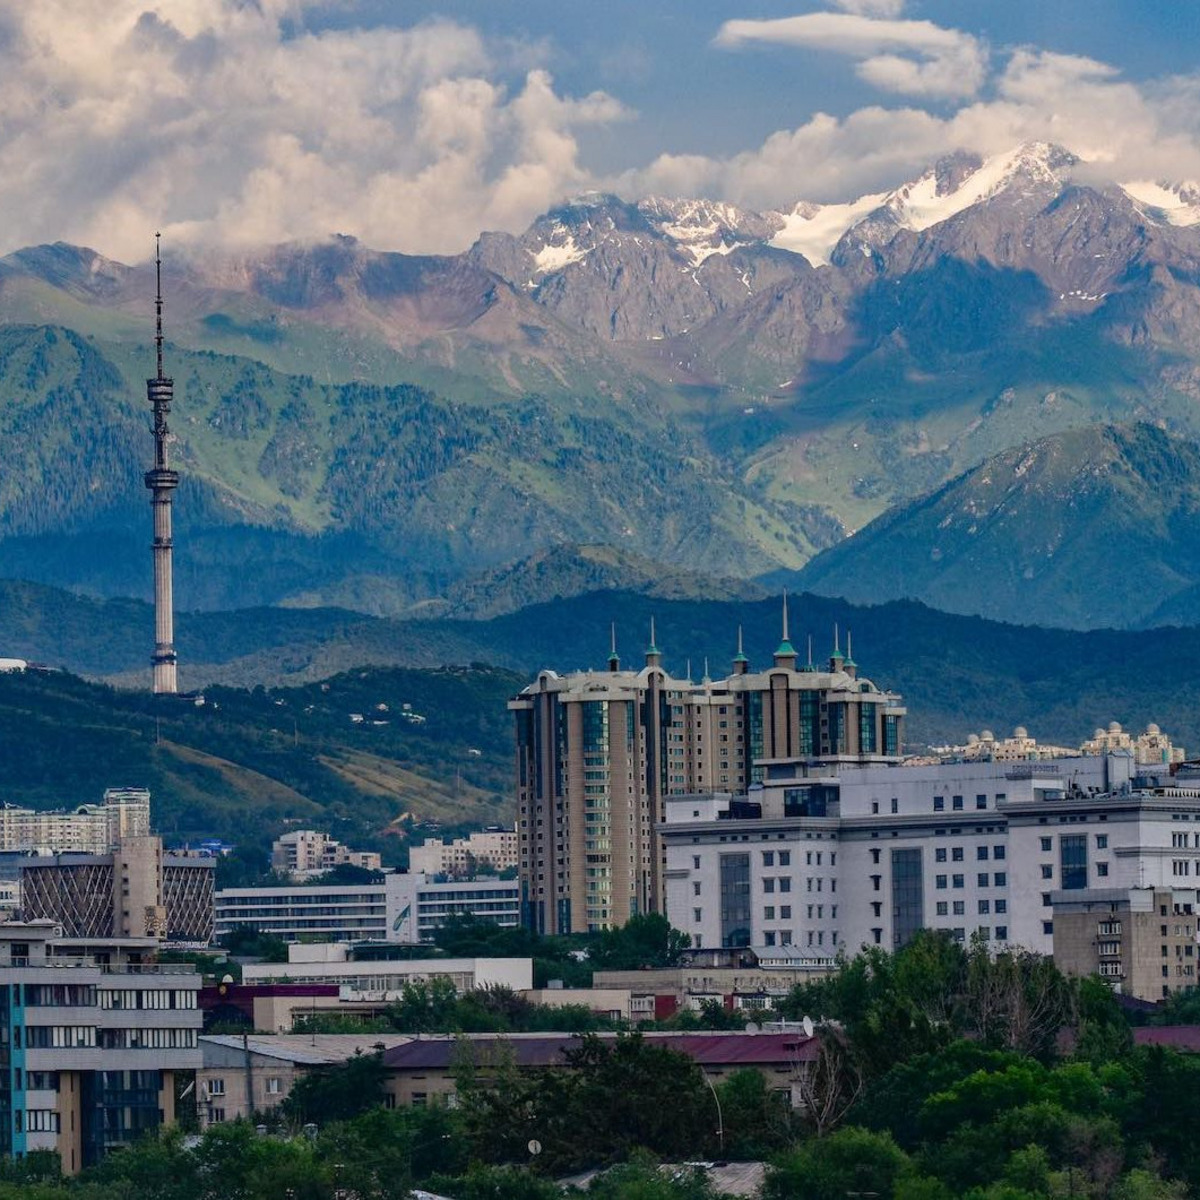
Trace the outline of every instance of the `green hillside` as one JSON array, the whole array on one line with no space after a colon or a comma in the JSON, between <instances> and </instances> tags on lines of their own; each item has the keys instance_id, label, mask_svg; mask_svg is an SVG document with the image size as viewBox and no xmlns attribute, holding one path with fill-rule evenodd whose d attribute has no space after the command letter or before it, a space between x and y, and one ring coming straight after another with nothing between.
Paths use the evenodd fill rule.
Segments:
<instances>
[{"instance_id":1,"label":"green hillside","mask_svg":"<svg viewBox=\"0 0 1200 1200\"><path fill-rule=\"evenodd\" d=\"M797 577L798 585L861 602L910 597L941 609L1039 625L1084 628L1157 624L1189 617L1189 594L1200 582L1200 445L1169 436L1156 426L1141 425L1082 429L1027 443L988 460L925 497L890 511L849 539L814 559Z\"/></svg>"},{"instance_id":2,"label":"green hillside","mask_svg":"<svg viewBox=\"0 0 1200 1200\"><path fill-rule=\"evenodd\" d=\"M489 668L450 668L439 670L372 669L358 671L292 690L209 688L202 704L185 697L157 700L143 692L120 691L61 673L0 674L0 794L7 803L52 807L97 801L106 785L141 785L152 789L155 824L171 842L217 835L260 849L286 828L301 824L329 830L354 846L382 848L390 862L398 861L408 836L423 836L430 823L449 828L511 820L509 721L504 702L524 681L517 675Z\"/></svg>"},{"instance_id":3,"label":"green hillside","mask_svg":"<svg viewBox=\"0 0 1200 1200\"><path fill-rule=\"evenodd\" d=\"M936 611L913 601L867 606L806 594L791 599L791 635L802 651L811 632L816 659L829 655L834 625L853 633L855 656L867 676L906 695L912 741L958 741L986 726L1002 733L1021 723L1042 740L1076 743L1113 718L1130 727L1155 721L1184 744L1200 750L1200 689L1192 665L1200 659L1200 628L1167 628L1144 632L1076 632L1009 625ZM488 702L499 707L473 718L505 721L502 698L546 666L560 671L605 665L613 622L617 625L618 647L625 665L639 663L653 615L665 661L674 672L725 674L742 625L747 653L756 665L767 665L779 638L779 599L732 601L667 600L620 592L599 592L530 607L487 620L381 620L313 610L267 610L187 616L178 623L183 685L319 687L321 680L368 665L434 669L446 664L495 663L504 684ZM55 623L12 622L13 606L0 603L0 655L33 658L120 680L126 687L147 687L149 607L132 601L100 604L49 589L21 590L29 603L54 600ZM77 609L98 628L106 621L110 632L103 668L89 640L71 636ZM56 629L74 655L54 654ZM0 584L1 597L23 585ZM36 640L21 630L37 628Z\"/></svg>"}]
</instances>

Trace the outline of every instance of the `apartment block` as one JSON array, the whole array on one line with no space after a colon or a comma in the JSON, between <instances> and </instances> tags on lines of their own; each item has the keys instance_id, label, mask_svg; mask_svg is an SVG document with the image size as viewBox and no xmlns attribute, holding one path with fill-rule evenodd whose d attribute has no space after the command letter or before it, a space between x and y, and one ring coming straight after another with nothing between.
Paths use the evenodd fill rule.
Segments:
<instances>
[{"instance_id":1,"label":"apartment block","mask_svg":"<svg viewBox=\"0 0 1200 1200\"><path fill-rule=\"evenodd\" d=\"M1065 973L1080 976L1099 975L1119 993L1150 1001L1159 1001L1174 992L1196 986L1200 947L1200 889L1144 887L1115 889L1093 888L1081 891L1052 893L1054 959ZM1200 848L1200 830L1191 836L1192 848Z\"/></svg>"},{"instance_id":2,"label":"apartment block","mask_svg":"<svg viewBox=\"0 0 1200 1200\"><path fill-rule=\"evenodd\" d=\"M728 678L697 683L667 673L653 635L641 670L622 670L614 648L607 671L587 671L564 675L547 670L508 704L514 715L520 876L524 922L541 933L586 932L622 924L638 913L663 910L665 899L662 848L658 835L670 796L746 789L763 780L772 763L810 757L883 763L900 758L905 711L898 696L861 677L848 649L843 656L837 640L828 662L818 669L810 659L804 666L788 638L785 606L782 640L769 669L754 673L740 648Z\"/></svg>"},{"instance_id":3,"label":"apartment block","mask_svg":"<svg viewBox=\"0 0 1200 1200\"><path fill-rule=\"evenodd\" d=\"M310 830L296 830L283 835L273 843L271 861L274 870L298 880L326 873L340 865L349 865L368 870L381 870L381 858L378 853L351 850L326 833Z\"/></svg>"},{"instance_id":4,"label":"apartment block","mask_svg":"<svg viewBox=\"0 0 1200 1200\"><path fill-rule=\"evenodd\" d=\"M422 846L413 846L410 851L410 872L428 875L473 876L481 870L499 872L517 869L518 863L518 837L515 829L473 832L467 837L444 841L438 838L427 838Z\"/></svg>"},{"instance_id":5,"label":"apartment block","mask_svg":"<svg viewBox=\"0 0 1200 1200\"><path fill-rule=\"evenodd\" d=\"M105 1154L173 1121L179 1079L201 1067L198 1037L202 1018L196 1002L201 978L191 966L155 963L156 939L66 939L52 922L6 922L0 926L0 1152L17 1158L36 1150L57 1151L66 1175L98 1162Z\"/></svg>"},{"instance_id":6,"label":"apartment block","mask_svg":"<svg viewBox=\"0 0 1200 1200\"><path fill-rule=\"evenodd\" d=\"M8 805L0 806L0 852L15 851L46 853L65 852L104 854L112 851L122 838L147 836L150 832L150 793L143 788L112 788L105 790L102 804L84 804L72 809L35 810Z\"/></svg>"}]
</instances>

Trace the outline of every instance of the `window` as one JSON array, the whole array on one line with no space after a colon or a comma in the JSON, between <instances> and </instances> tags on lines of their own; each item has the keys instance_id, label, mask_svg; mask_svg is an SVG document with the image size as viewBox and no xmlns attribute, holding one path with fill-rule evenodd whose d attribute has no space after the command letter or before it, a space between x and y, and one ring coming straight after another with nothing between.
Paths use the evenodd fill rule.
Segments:
<instances>
[{"instance_id":1,"label":"window","mask_svg":"<svg viewBox=\"0 0 1200 1200\"><path fill-rule=\"evenodd\" d=\"M786 906L781 906L779 911L781 920L790 920L792 915L792 910L790 905Z\"/></svg>"},{"instance_id":2,"label":"window","mask_svg":"<svg viewBox=\"0 0 1200 1200\"><path fill-rule=\"evenodd\" d=\"M770 894L775 892L775 880L772 876L767 878L763 879L763 888L764 892Z\"/></svg>"},{"instance_id":3,"label":"window","mask_svg":"<svg viewBox=\"0 0 1200 1200\"><path fill-rule=\"evenodd\" d=\"M891 814L898 814L898 798L891 798Z\"/></svg>"},{"instance_id":4,"label":"window","mask_svg":"<svg viewBox=\"0 0 1200 1200\"><path fill-rule=\"evenodd\" d=\"M775 855L774 851L764 851L762 854L762 862L764 867L773 867L775 862Z\"/></svg>"},{"instance_id":5,"label":"window","mask_svg":"<svg viewBox=\"0 0 1200 1200\"><path fill-rule=\"evenodd\" d=\"M702 908L693 908L693 922L698 924L702 922Z\"/></svg>"},{"instance_id":6,"label":"window","mask_svg":"<svg viewBox=\"0 0 1200 1200\"><path fill-rule=\"evenodd\" d=\"M1053 877L1053 868L1052 864L1041 864L1041 878L1044 880L1051 880Z\"/></svg>"},{"instance_id":7,"label":"window","mask_svg":"<svg viewBox=\"0 0 1200 1200\"><path fill-rule=\"evenodd\" d=\"M701 896L701 881L693 881L693 896Z\"/></svg>"},{"instance_id":8,"label":"window","mask_svg":"<svg viewBox=\"0 0 1200 1200\"><path fill-rule=\"evenodd\" d=\"M963 798L960 794L952 797L952 807L953 811L962 811L964 806L963 802Z\"/></svg>"},{"instance_id":9,"label":"window","mask_svg":"<svg viewBox=\"0 0 1200 1200\"><path fill-rule=\"evenodd\" d=\"M764 944L770 947L776 945L776 935L774 931L766 931L764 934Z\"/></svg>"},{"instance_id":10,"label":"window","mask_svg":"<svg viewBox=\"0 0 1200 1200\"><path fill-rule=\"evenodd\" d=\"M1045 935L1053 935L1053 921L1043 921L1042 926L1044 936Z\"/></svg>"},{"instance_id":11,"label":"window","mask_svg":"<svg viewBox=\"0 0 1200 1200\"><path fill-rule=\"evenodd\" d=\"M1041 897L1042 907L1051 907L1051 893L1042 893Z\"/></svg>"},{"instance_id":12,"label":"window","mask_svg":"<svg viewBox=\"0 0 1200 1200\"><path fill-rule=\"evenodd\" d=\"M266 1094L271 1095L280 1095L282 1090L281 1083L280 1077L268 1077L266 1080Z\"/></svg>"},{"instance_id":13,"label":"window","mask_svg":"<svg viewBox=\"0 0 1200 1200\"><path fill-rule=\"evenodd\" d=\"M1007 903L1006 899L998 899L994 901L995 908L994 910L996 914L1006 914L1007 910Z\"/></svg>"},{"instance_id":14,"label":"window","mask_svg":"<svg viewBox=\"0 0 1200 1200\"><path fill-rule=\"evenodd\" d=\"M778 862L781 867L785 867L790 865L790 851L782 850L778 852Z\"/></svg>"},{"instance_id":15,"label":"window","mask_svg":"<svg viewBox=\"0 0 1200 1200\"><path fill-rule=\"evenodd\" d=\"M997 925L995 931L995 938L1002 941L1007 940L1007 925Z\"/></svg>"},{"instance_id":16,"label":"window","mask_svg":"<svg viewBox=\"0 0 1200 1200\"><path fill-rule=\"evenodd\" d=\"M940 874L935 877L935 884L937 889L945 889L947 886L947 876L943 874Z\"/></svg>"},{"instance_id":17,"label":"window","mask_svg":"<svg viewBox=\"0 0 1200 1200\"><path fill-rule=\"evenodd\" d=\"M954 874L952 877L952 887L956 889L962 889L964 886L964 876L961 874Z\"/></svg>"},{"instance_id":18,"label":"window","mask_svg":"<svg viewBox=\"0 0 1200 1200\"><path fill-rule=\"evenodd\" d=\"M944 901L937 901L936 908L937 915L943 917L948 915L948 904Z\"/></svg>"},{"instance_id":19,"label":"window","mask_svg":"<svg viewBox=\"0 0 1200 1200\"><path fill-rule=\"evenodd\" d=\"M1006 848L1004 844L993 845L992 852L993 859L998 861L1006 859Z\"/></svg>"},{"instance_id":20,"label":"window","mask_svg":"<svg viewBox=\"0 0 1200 1200\"><path fill-rule=\"evenodd\" d=\"M990 915L990 901L986 899L982 899L978 901L977 911L979 915Z\"/></svg>"},{"instance_id":21,"label":"window","mask_svg":"<svg viewBox=\"0 0 1200 1200\"><path fill-rule=\"evenodd\" d=\"M989 851L987 845L979 845L977 848L977 861L987 861L989 856Z\"/></svg>"},{"instance_id":22,"label":"window","mask_svg":"<svg viewBox=\"0 0 1200 1200\"><path fill-rule=\"evenodd\" d=\"M1048 837L1040 837L1040 848L1042 852L1050 852L1052 849L1052 838Z\"/></svg>"},{"instance_id":23,"label":"window","mask_svg":"<svg viewBox=\"0 0 1200 1200\"><path fill-rule=\"evenodd\" d=\"M986 809L987 805L987 796L984 794L976 794L976 808L980 810Z\"/></svg>"},{"instance_id":24,"label":"window","mask_svg":"<svg viewBox=\"0 0 1200 1200\"><path fill-rule=\"evenodd\" d=\"M977 873L977 886L984 888L988 887L989 883L989 877L988 873Z\"/></svg>"},{"instance_id":25,"label":"window","mask_svg":"<svg viewBox=\"0 0 1200 1200\"><path fill-rule=\"evenodd\" d=\"M1061 872L1060 879L1061 887L1065 890L1078 890L1087 888L1087 836L1083 834L1061 836L1059 840Z\"/></svg>"},{"instance_id":26,"label":"window","mask_svg":"<svg viewBox=\"0 0 1200 1200\"><path fill-rule=\"evenodd\" d=\"M1108 864L1105 862L1096 863L1096 869L1098 877L1108 877Z\"/></svg>"},{"instance_id":27,"label":"window","mask_svg":"<svg viewBox=\"0 0 1200 1200\"><path fill-rule=\"evenodd\" d=\"M1108 849L1108 834L1098 834L1096 837L1096 845L1097 849Z\"/></svg>"},{"instance_id":28,"label":"window","mask_svg":"<svg viewBox=\"0 0 1200 1200\"><path fill-rule=\"evenodd\" d=\"M773 921L775 918L775 906L766 906L763 911L764 913L764 920L769 921Z\"/></svg>"},{"instance_id":29,"label":"window","mask_svg":"<svg viewBox=\"0 0 1200 1200\"><path fill-rule=\"evenodd\" d=\"M699 870L701 865L701 861L700 856L695 856L695 854L692 858L693 865L693 869Z\"/></svg>"},{"instance_id":30,"label":"window","mask_svg":"<svg viewBox=\"0 0 1200 1200\"><path fill-rule=\"evenodd\" d=\"M1007 877L1006 872L996 872L993 877L994 886L998 888L1002 888L1007 886Z\"/></svg>"},{"instance_id":31,"label":"window","mask_svg":"<svg viewBox=\"0 0 1200 1200\"><path fill-rule=\"evenodd\" d=\"M964 859L964 849L960 846L952 847L952 852L951 857L953 862L962 862Z\"/></svg>"},{"instance_id":32,"label":"window","mask_svg":"<svg viewBox=\"0 0 1200 1200\"><path fill-rule=\"evenodd\" d=\"M933 799L933 808L935 812L939 812L944 811L945 807L944 797L940 796L935 796Z\"/></svg>"},{"instance_id":33,"label":"window","mask_svg":"<svg viewBox=\"0 0 1200 1200\"><path fill-rule=\"evenodd\" d=\"M220 1123L225 1121L225 1109L222 1107L211 1107L209 1110L209 1119L210 1123Z\"/></svg>"},{"instance_id":34,"label":"window","mask_svg":"<svg viewBox=\"0 0 1200 1200\"><path fill-rule=\"evenodd\" d=\"M965 914L965 901L953 901L953 912L955 916L961 916Z\"/></svg>"},{"instance_id":35,"label":"window","mask_svg":"<svg viewBox=\"0 0 1200 1200\"><path fill-rule=\"evenodd\" d=\"M210 1096L225 1096L225 1082L223 1078L211 1078L208 1084L208 1092Z\"/></svg>"},{"instance_id":36,"label":"window","mask_svg":"<svg viewBox=\"0 0 1200 1200\"><path fill-rule=\"evenodd\" d=\"M935 858L936 862L943 863L947 861L947 852L945 847L938 847L935 851Z\"/></svg>"}]
</instances>

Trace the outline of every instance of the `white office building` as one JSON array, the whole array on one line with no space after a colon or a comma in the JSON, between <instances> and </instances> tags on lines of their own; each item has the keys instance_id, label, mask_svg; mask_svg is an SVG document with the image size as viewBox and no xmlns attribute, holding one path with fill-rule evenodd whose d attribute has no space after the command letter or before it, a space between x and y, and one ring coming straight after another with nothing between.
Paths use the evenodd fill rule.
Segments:
<instances>
[{"instance_id":1,"label":"white office building","mask_svg":"<svg viewBox=\"0 0 1200 1200\"><path fill-rule=\"evenodd\" d=\"M786 946L832 957L868 944L896 948L923 926L1052 953L1054 894L1095 888L1178 887L1195 880L1200 869L1200 788L1142 777L1132 754L1116 753L1037 762L958 762L933 764L771 763L762 784L737 797L728 794L670 797L661 833L665 856L667 916L700 947L749 945L760 951Z\"/></svg>"},{"instance_id":2,"label":"white office building","mask_svg":"<svg viewBox=\"0 0 1200 1200\"><path fill-rule=\"evenodd\" d=\"M218 939L242 925L291 941L387 941L413 943L431 940L433 932L453 916L473 916L513 927L520 922L519 883L491 878L434 883L423 874L394 872L375 884L306 886L301 884L223 889L215 896L215 935Z\"/></svg>"}]
</instances>

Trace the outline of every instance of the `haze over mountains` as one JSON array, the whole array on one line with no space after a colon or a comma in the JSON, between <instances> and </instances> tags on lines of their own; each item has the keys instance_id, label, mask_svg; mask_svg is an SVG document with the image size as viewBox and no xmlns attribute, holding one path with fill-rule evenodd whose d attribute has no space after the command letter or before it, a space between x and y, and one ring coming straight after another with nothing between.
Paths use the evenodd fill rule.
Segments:
<instances>
[{"instance_id":1,"label":"haze over mountains","mask_svg":"<svg viewBox=\"0 0 1200 1200\"><path fill-rule=\"evenodd\" d=\"M1191 467L1180 490L1139 484L1138 470L1191 454L1130 423L1144 422L1181 437L1200 437L1200 190L1186 183L1089 186L1086 167L1063 149L1034 143L988 161L952 156L904 187L852 203L757 213L705 201L585 196L542 217L523 235L486 234L465 254L434 259L375 252L349 239L168 262L168 364L177 381L174 428L182 467L177 592L185 609L320 603L395 614L435 599L440 610L494 612L475 598L505 578L516 604L618 583L665 562L686 589L703 596L718 576L779 578L835 545L802 576L808 585L870 600L908 593L959 611L1070 625L1127 625L1185 616L1200 575L1189 551ZM150 275L75 247L36 246L0 260L0 426L7 462L0 484L0 573L118 596L147 594L146 505L140 477L149 449L140 383L148 371ZM971 505L976 529L946 528L989 549L976 557L947 542L934 558L930 523ZM1087 598L1089 575L1149 529L1155 533L1105 586L1103 602ZM1015 491L993 483L1012 468L1014 448L1046 436L1037 471ZM1098 454L1112 489L1079 493ZM1120 507L1121 485L1137 497L1137 515ZM1058 435L1116 422L1119 432ZM865 529L890 508L936 494Z\"/></svg>"}]
</instances>

